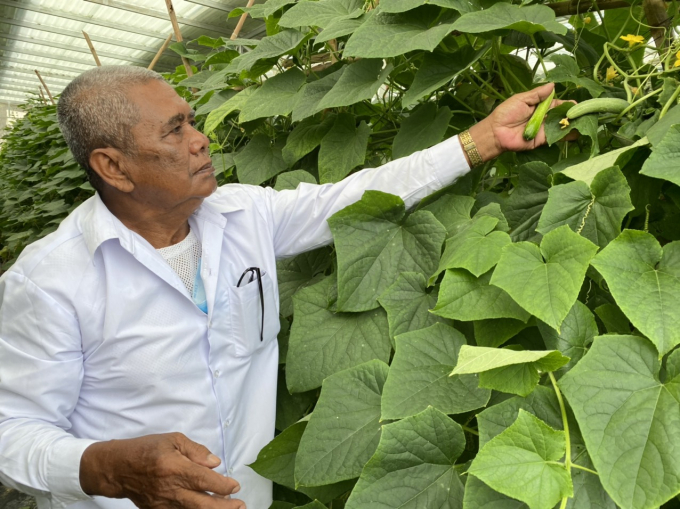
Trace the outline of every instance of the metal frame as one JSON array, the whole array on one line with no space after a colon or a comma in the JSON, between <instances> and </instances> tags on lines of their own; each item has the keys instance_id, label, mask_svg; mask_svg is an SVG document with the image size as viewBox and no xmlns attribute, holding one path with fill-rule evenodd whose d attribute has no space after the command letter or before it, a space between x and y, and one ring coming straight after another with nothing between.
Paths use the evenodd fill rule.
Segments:
<instances>
[{"instance_id":1,"label":"metal frame","mask_svg":"<svg viewBox=\"0 0 680 509\"><path fill-rule=\"evenodd\" d=\"M58 27L19 20L10 18L0 17L0 24L7 24L55 34L71 37L78 39L82 39L82 33L73 31ZM91 40L115 46L128 48L146 52L155 55L157 49L151 49L146 45L128 42L122 40L112 39L106 37L89 34ZM167 56L171 56L179 59L180 56L170 50L166 50Z\"/></svg>"},{"instance_id":2,"label":"metal frame","mask_svg":"<svg viewBox=\"0 0 680 509\"><path fill-rule=\"evenodd\" d=\"M29 74L33 76L36 76L33 69L27 69L19 67L9 67L0 65L0 72L6 72L6 71L19 73L24 74ZM44 77L42 78L49 77L51 81L53 79L70 82L74 78L71 76L67 76L56 73L49 71L44 71L40 74ZM2 64L1 60L0 64Z\"/></svg>"},{"instance_id":3,"label":"metal frame","mask_svg":"<svg viewBox=\"0 0 680 509\"><path fill-rule=\"evenodd\" d=\"M4 93L6 91L16 91L24 94L32 92L38 93L39 88L35 87L34 89L26 88L22 88L5 85L1 83L0 84L0 93Z\"/></svg>"},{"instance_id":4,"label":"metal frame","mask_svg":"<svg viewBox=\"0 0 680 509\"><path fill-rule=\"evenodd\" d=\"M66 56L58 56L52 53L48 53L22 48L12 47L4 45L0 45L0 51L4 51L7 54L19 54L35 56L45 58L56 61L66 62L91 67L96 65L93 60L76 59ZM3 55L0 59L4 59ZM83 73L83 70L79 71Z\"/></svg>"},{"instance_id":5,"label":"metal frame","mask_svg":"<svg viewBox=\"0 0 680 509\"><path fill-rule=\"evenodd\" d=\"M187 0L188 2L203 6L212 8L213 9L228 12L235 8L212 0Z\"/></svg>"},{"instance_id":6,"label":"metal frame","mask_svg":"<svg viewBox=\"0 0 680 509\"><path fill-rule=\"evenodd\" d=\"M10 0L0 0L0 6L11 7L23 10L26 10L43 14L50 16L61 17L73 21L77 21L88 24L101 26L120 31L127 32L149 37L160 39L164 41L168 36L163 34L127 25L122 25L115 23L63 11L53 9L32 4L26 2L20 3Z\"/></svg>"},{"instance_id":7,"label":"metal frame","mask_svg":"<svg viewBox=\"0 0 680 509\"><path fill-rule=\"evenodd\" d=\"M3 56L0 60L2 62L10 62L17 63L30 66L34 68L45 68L54 69L78 75L85 71L84 69L80 69L48 63L34 61L17 58L10 56Z\"/></svg>"},{"instance_id":8,"label":"metal frame","mask_svg":"<svg viewBox=\"0 0 680 509\"><path fill-rule=\"evenodd\" d=\"M42 39L27 37L15 34L1 33L0 35L0 39L13 40L48 47L89 54L91 54L89 48L83 47L72 46L68 44ZM143 59L104 51L98 49L97 52L100 56L132 62L147 66L149 62Z\"/></svg>"},{"instance_id":9,"label":"metal frame","mask_svg":"<svg viewBox=\"0 0 680 509\"><path fill-rule=\"evenodd\" d=\"M6 74L3 74L0 78L0 86L5 83L12 86L28 87L37 86L41 84L37 79L33 81L26 79L18 79L14 76ZM66 85L62 85L51 82L48 85L51 91L54 89L63 89Z\"/></svg>"},{"instance_id":10,"label":"metal frame","mask_svg":"<svg viewBox=\"0 0 680 509\"><path fill-rule=\"evenodd\" d=\"M116 0L84 0L84 1L104 6L135 13L168 21L168 15L166 11L159 11L142 7L138 7L134 5ZM227 28L220 26L189 19L177 16L177 21L181 24L219 33L222 35Z\"/></svg>"}]
</instances>

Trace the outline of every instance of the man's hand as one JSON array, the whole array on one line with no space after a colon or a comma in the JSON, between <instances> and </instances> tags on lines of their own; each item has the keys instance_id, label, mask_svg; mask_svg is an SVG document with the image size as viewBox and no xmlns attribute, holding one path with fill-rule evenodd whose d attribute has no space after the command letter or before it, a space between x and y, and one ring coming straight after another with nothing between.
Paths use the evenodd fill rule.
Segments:
<instances>
[{"instance_id":1,"label":"man's hand","mask_svg":"<svg viewBox=\"0 0 680 509\"><path fill-rule=\"evenodd\" d=\"M545 143L546 139L543 124L538 134L533 140L527 141L523 138L523 132L537 105L549 96L555 86L552 82L530 91L514 95L502 103L486 118L470 128L470 134L483 160L487 161L496 157L506 151L521 151L534 149ZM550 108L558 106L566 101L554 99Z\"/></svg>"},{"instance_id":2,"label":"man's hand","mask_svg":"<svg viewBox=\"0 0 680 509\"><path fill-rule=\"evenodd\" d=\"M85 493L113 498L128 498L138 507L144 509L246 509L245 503L240 500L230 499L230 495L238 492L240 488L238 483L213 471L221 462L205 447L190 440L180 433L170 433L125 440L115 440L93 444L86 449L81 459L80 472L81 487Z\"/></svg>"}]
</instances>

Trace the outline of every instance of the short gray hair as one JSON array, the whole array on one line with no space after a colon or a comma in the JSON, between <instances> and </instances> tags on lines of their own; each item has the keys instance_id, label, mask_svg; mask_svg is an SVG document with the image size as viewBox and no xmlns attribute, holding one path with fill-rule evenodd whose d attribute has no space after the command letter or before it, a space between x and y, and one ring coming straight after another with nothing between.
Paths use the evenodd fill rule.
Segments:
<instances>
[{"instance_id":1,"label":"short gray hair","mask_svg":"<svg viewBox=\"0 0 680 509\"><path fill-rule=\"evenodd\" d=\"M70 82L61 94L58 102L57 111L58 122L63 135L76 161L86 170L90 183L96 190L101 191L103 187L103 181L89 165L89 158L94 149L111 147L119 149L128 155L134 153L135 145L131 130L139 120L139 114L136 107L126 94L128 87L143 84L152 80L165 81L161 75L145 68L132 66L103 66L86 71Z\"/></svg>"}]
</instances>

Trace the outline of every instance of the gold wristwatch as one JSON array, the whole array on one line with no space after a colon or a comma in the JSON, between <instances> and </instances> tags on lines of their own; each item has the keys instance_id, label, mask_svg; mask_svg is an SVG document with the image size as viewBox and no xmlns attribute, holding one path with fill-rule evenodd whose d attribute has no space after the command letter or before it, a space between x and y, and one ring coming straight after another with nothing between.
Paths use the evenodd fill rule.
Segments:
<instances>
[{"instance_id":1,"label":"gold wristwatch","mask_svg":"<svg viewBox=\"0 0 680 509\"><path fill-rule=\"evenodd\" d=\"M477 149L476 145L471 136L468 129L459 134L459 138L463 148L467 155L473 168L483 164L483 161Z\"/></svg>"}]
</instances>

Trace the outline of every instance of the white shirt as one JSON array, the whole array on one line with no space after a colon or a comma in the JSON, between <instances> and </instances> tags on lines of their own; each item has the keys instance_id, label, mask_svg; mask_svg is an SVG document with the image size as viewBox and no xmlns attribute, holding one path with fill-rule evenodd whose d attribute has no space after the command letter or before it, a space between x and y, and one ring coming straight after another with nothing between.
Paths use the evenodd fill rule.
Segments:
<instances>
[{"instance_id":1,"label":"white shirt","mask_svg":"<svg viewBox=\"0 0 680 509\"><path fill-rule=\"evenodd\" d=\"M176 244L164 248L156 249L170 266L178 275L191 296L194 289L194 283L199 265L201 253L201 245L193 230L190 230L185 239Z\"/></svg>"},{"instance_id":2,"label":"white shirt","mask_svg":"<svg viewBox=\"0 0 680 509\"><path fill-rule=\"evenodd\" d=\"M456 137L434 147L376 169L365 169L336 184L318 185L300 184L296 190L281 191L249 185L224 185L203 203L188 222L202 243L202 276L207 294L208 315L198 309L178 275L146 240L125 227L95 195L72 212L55 232L27 247L14 265L0 279L0 480L9 486L37 495L40 509L133 509L132 501L86 496L79 484L79 468L82 452L94 442L176 431L205 446L223 461L216 471L235 478L243 487L238 495L250 509L268 509L272 500L272 484L247 467L274 435L278 353L279 305L275 261L331 243L327 217L360 199L365 190L379 190L402 196L408 208L470 170ZM265 304L264 341L260 341L261 315L257 282L235 287L245 267L262 268Z\"/></svg>"}]
</instances>

